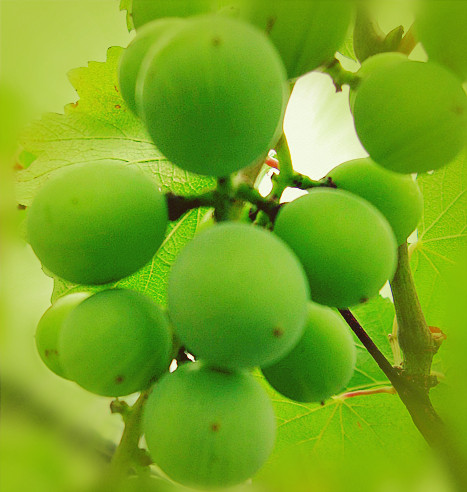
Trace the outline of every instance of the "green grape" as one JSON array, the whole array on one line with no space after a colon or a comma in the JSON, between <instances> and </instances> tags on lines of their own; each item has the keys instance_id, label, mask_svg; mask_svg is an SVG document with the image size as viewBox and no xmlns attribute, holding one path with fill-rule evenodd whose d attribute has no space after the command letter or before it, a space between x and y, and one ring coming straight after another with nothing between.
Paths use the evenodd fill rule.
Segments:
<instances>
[{"instance_id":1,"label":"green grape","mask_svg":"<svg viewBox=\"0 0 467 492\"><path fill-rule=\"evenodd\" d=\"M394 52L387 52L374 55L365 60L356 74L360 79L360 83L375 71L384 68L389 68L398 64L409 60L405 54ZM358 85L356 89L350 89L349 96L350 106L352 113L354 107L356 94L358 90Z\"/></svg>"},{"instance_id":2,"label":"green grape","mask_svg":"<svg viewBox=\"0 0 467 492\"><path fill-rule=\"evenodd\" d=\"M146 25L140 30L135 38L124 51L119 64L119 83L122 96L130 109L136 113L136 107L135 94L137 77L144 57L152 46L156 43L161 42L175 30L179 26L183 24L179 19L162 19L154 21Z\"/></svg>"},{"instance_id":3,"label":"green grape","mask_svg":"<svg viewBox=\"0 0 467 492\"><path fill-rule=\"evenodd\" d=\"M246 372L227 373L210 368L200 362L183 364L174 372L163 377L155 387L146 404L143 419L143 429L151 456L156 464L172 479L184 485L203 488L222 487L239 484L254 475L265 462L272 451L275 437L275 417L270 399L255 378Z\"/></svg>"},{"instance_id":4,"label":"green grape","mask_svg":"<svg viewBox=\"0 0 467 492\"><path fill-rule=\"evenodd\" d=\"M309 281L312 301L334 307L343 308L355 305L376 295L387 280L392 279L397 264L397 246L393 231L384 216L369 202L344 190L326 189L317 189L284 206L277 217L274 232L294 250L303 265Z\"/></svg>"},{"instance_id":5,"label":"green grape","mask_svg":"<svg viewBox=\"0 0 467 492\"><path fill-rule=\"evenodd\" d=\"M65 319L74 308L90 295L89 293L74 293L58 299L44 314L41 318L36 329L35 340L37 350L42 360L51 371L63 378L67 378L62 367L58 350L58 341L62 326Z\"/></svg>"},{"instance_id":6,"label":"green grape","mask_svg":"<svg viewBox=\"0 0 467 492\"><path fill-rule=\"evenodd\" d=\"M137 30L145 24L154 20L169 17L188 17L201 14L218 11L222 4L228 3L228 0L138 0L133 0L132 9L132 16L135 27Z\"/></svg>"},{"instance_id":7,"label":"green grape","mask_svg":"<svg viewBox=\"0 0 467 492\"><path fill-rule=\"evenodd\" d=\"M339 189L346 190L365 199L371 203L385 216L392 228L399 245L405 242L408 237L416 228L422 216L423 208L423 196L417 184L410 175L404 175L387 170L376 164L369 158L363 158L341 164L327 174Z\"/></svg>"},{"instance_id":8,"label":"green grape","mask_svg":"<svg viewBox=\"0 0 467 492\"><path fill-rule=\"evenodd\" d=\"M102 291L85 300L72 311L63 323L58 345L62 365L68 377L90 392L105 396L123 396L145 389L168 369L171 350L171 335L166 317L160 307L148 297L138 292L124 289Z\"/></svg>"},{"instance_id":9,"label":"green grape","mask_svg":"<svg viewBox=\"0 0 467 492\"><path fill-rule=\"evenodd\" d=\"M205 175L224 176L250 165L267 154L281 129L288 93L285 70L278 54L265 35L247 24L225 17L206 15L188 21L163 47L157 46L146 55L138 79L136 93L138 112L142 116L150 135L161 152L175 164L185 170Z\"/></svg>"},{"instance_id":10,"label":"green grape","mask_svg":"<svg viewBox=\"0 0 467 492\"><path fill-rule=\"evenodd\" d=\"M195 237L182 251L176 260L169 275L168 296L169 313L176 333L190 352L216 366L223 368L239 368L265 365L279 359L297 342L303 332L306 315L308 296L307 282L302 268L292 251L274 235L255 226L235 223L222 223L204 231Z\"/></svg>"},{"instance_id":11,"label":"green grape","mask_svg":"<svg viewBox=\"0 0 467 492\"><path fill-rule=\"evenodd\" d=\"M27 226L29 241L34 251L45 267L54 274L66 280L80 284L102 284L118 280L135 272L151 259L163 241L167 222L167 206L164 198L153 181L143 171L112 161L98 161L94 163L77 165L65 170L44 185L38 193L29 210Z\"/></svg>"},{"instance_id":12,"label":"green grape","mask_svg":"<svg viewBox=\"0 0 467 492\"><path fill-rule=\"evenodd\" d=\"M439 1L427 0L422 3L422 9L416 23L416 30L418 38L422 43L430 59L438 62L449 68L463 80L467 80L467 57L466 53L467 39L467 2L460 0L453 1L447 0Z\"/></svg>"},{"instance_id":13,"label":"green grape","mask_svg":"<svg viewBox=\"0 0 467 492\"><path fill-rule=\"evenodd\" d=\"M352 377L356 362L356 349L352 336L346 323L340 315L330 308L311 303L309 305L307 322L304 334L293 350L277 363L262 370L264 375L273 388L286 397L301 402L322 402L341 391L348 383Z\"/></svg>"},{"instance_id":14,"label":"green grape","mask_svg":"<svg viewBox=\"0 0 467 492\"><path fill-rule=\"evenodd\" d=\"M350 24L352 9L352 2L348 0L318 0L296 1L272 0L256 0L245 3L239 7L241 16L265 32L277 48L285 64L289 78L295 78L315 69L324 63L332 59L335 53L343 43Z\"/></svg>"},{"instance_id":15,"label":"green grape","mask_svg":"<svg viewBox=\"0 0 467 492\"><path fill-rule=\"evenodd\" d=\"M458 79L447 70L433 62L424 63L410 61L377 69L360 84L356 94L353 113L358 137L372 159L379 164L393 171L404 173L417 173L437 169L449 163L462 149L466 142L467 130L467 98Z\"/></svg>"},{"instance_id":16,"label":"green grape","mask_svg":"<svg viewBox=\"0 0 467 492\"><path fill-rule=\"evenodd\" d=\"M352 2L347 0L309 0L305 1L263 0L198 0L194 1L180 0L164 0L156 2L152 0L135 0L133 8L133 17L136 27L154 19L171 16L186 17L204 13L219 13L247 21L266 33L279 52L286 67L289 78L294 78L313 70L332 58L344 41L351 20Z\"/></svg>"}]
</instances>

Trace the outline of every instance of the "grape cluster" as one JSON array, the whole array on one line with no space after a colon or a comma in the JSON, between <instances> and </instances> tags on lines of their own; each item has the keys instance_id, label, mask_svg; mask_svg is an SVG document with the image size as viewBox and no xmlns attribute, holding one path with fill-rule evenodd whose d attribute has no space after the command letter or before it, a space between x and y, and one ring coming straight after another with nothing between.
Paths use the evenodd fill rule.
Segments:
<instances>
[{"instance_id":1,"label":"grape cluster","mask_svg":"<svg viewBox=\"0 0 467 492\"><path fill-rule=\"evenodd\" d=\"M467 102L458 77L434 61L413 63L400 53L385 53L368 58L357 74L359 83L352 87L350 104L358 135L371 157L340 164L303 197L282 206L276 196L267 203L275 209L259 227L244 213L241 221L228 220L203 229L179 254L169 273L167 311L141 292L105 286L136 272L152 259L165 239L170 203L148 175L118 161L100 161L78 165L60 172L40 189L28 213L28 240L47 271L79 286L102 285L100 292L71 294L56 301L39 322L35 338L40 357L52 371L99 395L118 397L153 388L145 405L143 429L152 459L171 479L189 486L207 488L238 484L253 476L268 458L274 445L275 419L270 397L250 370L259 367L270 386L286 397L301 402L322 402L346 388L356 364L355 343L338 310L372 299L395 273L398 248L417 227L424 203L418 186L408 173L430 170L448 163L465 144ZM133 15L138 34L122 55L119 71L120 89L128 108L142 120L155 144L168 159L186 171L218 177L219 187L227 176L262 161L281 136L289 80L330 62L349 28L352 1L219 0L173 1L133 0ZM168 370L173 358L184 350L197 361L180 365L174 373ZM229 205L240 197L218 194L214 207Z\"/></svg>"}]
</instances>

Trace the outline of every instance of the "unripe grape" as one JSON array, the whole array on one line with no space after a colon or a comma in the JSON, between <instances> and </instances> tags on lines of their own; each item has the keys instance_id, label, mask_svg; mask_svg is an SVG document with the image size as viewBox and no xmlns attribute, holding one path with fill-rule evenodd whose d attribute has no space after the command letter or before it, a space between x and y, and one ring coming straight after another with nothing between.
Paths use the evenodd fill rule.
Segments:
<instances>
[{"instance_id":1,"label":"unripe grape","mask_svg":"<svg viewBox=\"0 0 467 492\"><path fill-rule=\"evenodd\" d=\"M85 300L74 309L64 321L59 340L59 350L62 366L68 377L90 392L105 396L123 396L145 389L168 369L171 349L171 335L167 319L161 308L148 297L138 292L124 289L102 291Z\"/></svg>"},{"instance_id":2,"label":"unripe grape","mask_svg":"<svg viewBox=\"0 0 467 492\"><path fill-rule=\"evenodd\" d=\"M208 15L191 19L161 48L158 44L145 58L138 79L136 93L138 112L142 117L152 138L159 149L170 161L185 170L206 175L225 176L248 166L267 154L281 129L283 116L288 96L285 70L278 53L263 33L248 24L222 16Z\"/></svg>"},{"instance_id":3,"label":"unripe grape","mask_svg":"<svg viewBox=\"0 0 467 492\"><path fill-rule=\"evenodd\" d=\"M183 24L179 19L162 19L154 21L146 25L140 30L135 38L124 51L120 60L119 69L119 83L122 96L130 109L136 113L137 109L136 107L135 94L137 77L143 60L149 49L157 43L161 42L175 30L179 26Z\"/></svg>"},{"instance_id":4,"label":"unripe grape","mask_svg":"<svg viewBox=\"0 0 467 492\"><path fill-rule=\"evenodd\" d=\"M71 167L63 171L40 189L29 210L27 226L29 241L34 251L45 267L54 274L66 280L80 284L102 284L118 280L135 272L142 267L152 258L163 241L168 219L166 201L154 182L141 170L112 161L100 161Z\"/></svg>"},{"instance_id":5,"label":"unripe grape","mask_svg":"<svg viewBox=\"0 0 467 492\"><path fill-rule=\"evenodd\" d=\"M382 68L389 68L398 64L409 61L408 57L402 53L394 52L384 52L386 53L381 53L371 56L364 61L356 74L360 79L360 83L374 72ZM350 106L352 113L355 103L355 99L358 89L358 84L355 90L350 87L349 98Z\"/></svg>"},{"instance_id":6,"label":"unripe grape","mask_svg":"<svg viewBox=\"0 0 467 492\"><path fill-rule=\"evenodd\" d=\"M446 0L441 1L427 0L421 3L421 11L416 23L417 38L421 41L430 59L438 62L449 68L463 80L467 80L467 57L466 53L467 39L467 5L465 1L459 0L454 1Z\"/></svg>"},{"instance_id":7,"label":"unripe grape","mask_svg":"<svg viewBox=\"0 0 467 492\"><path fill-rule=\"evenodd\" d=\"M449 163L461 150L465 144L467 133L467 98L458 79L447 70L433 62L424 63L409 61L376 70L359 84L355 100L353 113L358 137L372 159L379 164L391 170L402 173L415 173L437 169Z\"/></svg>"},{"instance_id":8,"label":"unripe grape","mask_svg":"<svg viewBox=\"0 0 467 492\"><path fill-rule=\"evenodd\" d=\"M138 31L144 25L154 20L169 17L187 17L212 12L216 12L222 4L230 2L227 0L133 0L132 7L132 16L135 27Z\"/></svg>"},{"instance_id":9,"label":"unripe grape","mask_svg":"<svg viewBox=\"0 0 467 492\"><path fill-rule=\"evenodd\" d=\"M315 69L331 59L344 41L351 20L352 2L347 0L318 0L296 1L272 0L254 0L245 3L239 7L241 16L265 32L277 48L285 64L289 78L295 78Z\"/></svg>"},{"instance_id":10,"label":"unripe grape","mask_svg":"<svg viewBox=\"0 0 467 492\"><path fill-rule=\"evenodd\" d=\"M62 367L58 350L58 341L62 326L64 321L70 312L79 304L91 294L88 293L74 293L58 299L51 307L49 307L40 320L37 327L35 336L36 348L42 360L51 371L63 378L67 378Z\"/></svg>"},{"instance_id":11,"label":"unripe grape","mask_svg":"<svg viewBox=\"0 0 467 492\"><path fill-rule=\"evenodd\" d=\"M384 216L369 202L344 190L326 189L316 189L283 207L276 220L274 232L287 243L298 256L308 277L312 300L321 304L341 308L348 307L363 302L377 294L387 280L391 280L396 268L397 246L393 231Z\"/></svg>"},{"instance_id":12,"label":"unripe grape","mask_svg":"<svg viewBox=\"0 0 467 492\"><path fill-rule=\"evenodd\" d=\"M217 13L241 19L250 23L266 33L279 52L286 68L289 78L294 78L313 70L331 59L344 41L351 20L352 2L347 0L308 0L304 1L264 0L198 0L194 1L178 0L134 0L133 9L133 17L136 28L153 19L171 16L186 17L206 13Z\"/></svg>"},{"instance_id":13,"label":"unripe grape","mask_svg":"<svg viewBox=\"0 0 467 492\"><path fill-rule=\"evenodd\" d=\"M399 245L405 242L410 234L415 230L422 216L423 210L423 196L417 184L410 175L405 175L390 171L376 164L369 158L354 160L341 164L329 172L328 176L339 189L343 189L361 197L373 204L387 219L393 230Z\"/></svg>"},{"instance_id":14,"label":"unripe grape","mask_svg":"<svg viewBox=\"0 0 467 492\"><path fill-rule=\"evenodd\" d=\"M303 332L306 315L308 296L308 287L302 267L289 247L274 235L255 226L235 223L222 223L204 231L195 237L182 251L174 263L169 277L168 294L169 313L176 333L187 348L196 356L220 368L238 368L260 366L271 363L283 356L298 340Z\"/></svg>"},{"instance_id":15,"label":"unripe grape","mask_svg":"<svg viewBox=\"0 0 467 492\"><path fill-rule=\"evenodd\" d=\"M272 451L275 437L275 417L269 397L253 376L245 372L221 372L197 362L182 365L174 372L163 377L155 387L144 408L143 429L151 456L157 465L172 479L184 485L203 488L224 487L241 483L254 475L265 462Z\"/></svg>"},{"instance_id":16,"label":"unripe grape","mask_svg":"<svg viewBox=\"0 0 467 492\"><path fill-rule=\"evenodd\" d=\"M340 315L330 308L311 303L309 305L307 322L304 334L296 346L282 359L273 365L263 369L263 374L274 389L286 397L296 401L305 402L322 402L341 391L349 382L353 374L356 362L356 347L352 336L346 323Z\"/></svg>"}]
</instances>

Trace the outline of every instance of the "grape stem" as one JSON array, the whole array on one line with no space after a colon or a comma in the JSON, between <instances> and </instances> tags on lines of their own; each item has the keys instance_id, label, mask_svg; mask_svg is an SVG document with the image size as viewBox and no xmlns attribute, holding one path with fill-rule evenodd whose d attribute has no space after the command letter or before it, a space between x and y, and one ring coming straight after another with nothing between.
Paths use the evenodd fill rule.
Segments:
<instances>
[{"instance_id":1,"label":"grape stem","mask_svg":"<svg viewBox=\"0 0 467 492\"><path fill-rule=\"evenodd\" d=\"M360 77L353 72L345 70L338 59L334 58L331 62L324 66L323 72L330 76L336 89L336 92L342 92L342 85L348 85L352 89L356 89L360 81Z\"/></svg>"},{"instance_id":2,"label":"grape stem","mask_svg":"<svg viewBox=\"0 0 467 492\"><path fill-rule=\"evenodd\" d=\"M109 473L108 483L111 487L118 484L129 474L130 470L146 468L152 463L145 451L138 447L142 434L142 416L144 404L149 395L150 390L146 390L141 393L134 405L130 408L126 405L118 405L124 411L114 410L114 413L121 413L124 421L125 425L121 440L111 460Z\"/></svg>"},{"instance_id":3,"label":"grape stem","mask_svg":"<svg viewBox=\"0 0 467 492\"><path fill-rule=\"evenodd\" d=\"M393 367L366 332L349 309L339 309L341 314L352 330L388 378L406 407L415 425L426 441L444 460L458 486L460 491L467 490L467 470L462 453L459 449L456 441L433 407L426 387L420 385L419 379L410 377L404 372Z\"/></svg>"}]
</instances>

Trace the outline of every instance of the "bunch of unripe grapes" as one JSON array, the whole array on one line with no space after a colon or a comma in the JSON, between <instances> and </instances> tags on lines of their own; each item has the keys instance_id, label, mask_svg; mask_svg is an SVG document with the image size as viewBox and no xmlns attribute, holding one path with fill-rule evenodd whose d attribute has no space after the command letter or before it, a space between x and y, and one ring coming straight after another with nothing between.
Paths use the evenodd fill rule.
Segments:
<instances>
[{"instance_id":1,"label":"bunch of unripe grapes","mask_svg":"<svg viewBox=\"0 0 467 492\"><path fill-rule=\"evenodd\" d=\"M367 60L359 71L360 82L350 95L357 133L371 157L341 164L322 180L333 187L319 187L280 208L272 231L234 220L218 223L196 235L178 255L168 278L168 309L163 309L144 293L106 286L136 272L151 260L163 243L168 223L168 202L149 175L120 161L103 161L81 164L61 172L41 188L28 212L28 239L44 268L59 278L84 286L102 286L98 293L81 292L59 298L39 321L35 340L41 358L52 371L99 395L118 397L149 389L157 381L145 405L143 428L150 454L158 467L173 480L188 486L207 488L238 484L253 476L266 461L274 446L275 416L265 386L250 371L260 367L267 382L285 397L302 402L322 402L343 390L350 380L356 363L356 350L350 331L338 311L373 298L396 271L397 249L416 228L422 213L422 195L410 173L428 171L448 163L465 144L467 104L459 76L466 73L438 64L436 43L450 36L449 30L438 30L435 41L430 39L430 27L422 27L436 62L416 63L397 53L379 54ZM119 68L120 88L128 108L141 118L159 150L178 167L190 172L222 178L262 161L279 140L288 95L288 81L330 62L344 39L350 23L352 1L217 0L177 1L133 0L133 15L138 34L123 54ZM196 359L169 373L169 365L181 346Z\"/></svg>"}]
</instances>

